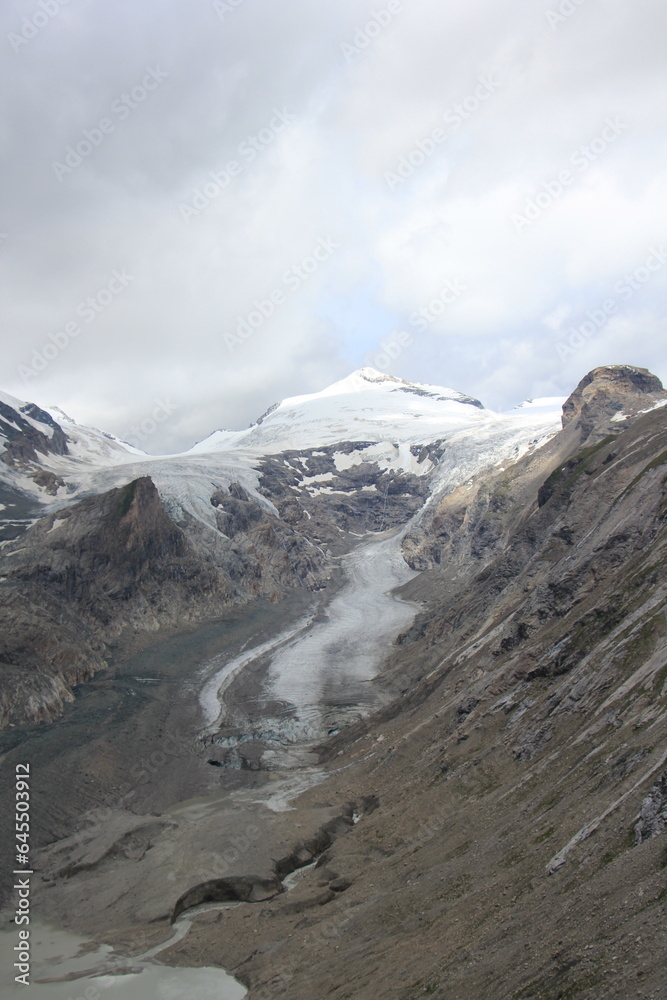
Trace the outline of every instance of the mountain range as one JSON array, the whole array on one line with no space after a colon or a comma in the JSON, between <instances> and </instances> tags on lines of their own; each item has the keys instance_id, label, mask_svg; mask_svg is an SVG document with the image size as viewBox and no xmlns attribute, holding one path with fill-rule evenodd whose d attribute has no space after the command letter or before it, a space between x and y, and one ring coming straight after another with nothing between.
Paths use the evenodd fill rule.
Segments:
<instances>
[{"instance_id":1,"label":"mountain range","mask_svg":"<svg viewBox=\"0 0 667 1000\"><path fill-rule=\"evenodd\" d=\"M241 643L224 689L232 693L224 726L222 673L216 675L205 745L182 768L191 792L216 772L243 773L253 782L273 768L301 768L300 745L317 759L317 780L262 836L213 873L202 859L222 827L188 824L152 781L122 795L117 789L129 760L93 731L81 745L97 764L86 774L109 809L104 824L82 821L91 787L58 785L66 806L38 829L44 910L62 921L76 903L77 920L119 948L161 932L187 908L205 900L254 899L222 914L201 914L162 960L177 964L221 964L249 988L251 1000L333 998L585 1000L665 997L665 910L667 893L667 639L665 566L667 509L667 394L657 376L631 365L610 365L590 371L566 399L531 400L501 415L462 393L362 369L319 393L285 399L243 431L217 431L181 456L148 456L115 438L6 395L0 397L1 608L0 709L12 752L47 723L53 727L95 679L115 670L116 654L214 622L252 622L265 606L275 622L308 612L299 635L313 637L313 656L288 633L249 671ZM382 591L397 587L402 604L383 623ZM304 874L285 899L282 878L301 867ZM345 683L336 684L333 667L343 656ZM344 632L318 634L341 620Z\"/></svg>"},{"instance_id":2,"label":"mountain range","mask_svg":"<svg viewBox=\"0 0 667 1000\"><path fill-rule=\"evenodd\" d=\"M427 501L481 469L514 461L542 444L559 429L561 399L523 405L508 415L486 411L480 402L453 390L411 383L365 368L319 393L290 398L272 407L244 432L217 431L183 455L151 457L110 435L75 424L57 410L47 411L5 395L0 402L2 521L4 578L1 721L52 718L74 687L103 665L106 644L125 629L144 630L211 617L219 607L262 595L276 601L287 587L323 588L331 573L331 557L347 549L365 533L405 525Z\"/></svg>"}]
</instances>

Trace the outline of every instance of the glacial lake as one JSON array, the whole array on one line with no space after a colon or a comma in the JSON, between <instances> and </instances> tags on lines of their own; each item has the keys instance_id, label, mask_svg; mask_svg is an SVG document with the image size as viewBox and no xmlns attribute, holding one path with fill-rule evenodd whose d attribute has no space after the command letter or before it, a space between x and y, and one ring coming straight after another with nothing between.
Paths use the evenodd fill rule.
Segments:
<instances>
[{"instance_id":1,"label":"glacial lake","mask_svg":"<svg viewBox=\"0 0 667 1000\"><path fill-rule=\"evenodd\" d=\"M18 927L6 924L0 931L0 959L2 963L2 987L0 991L4 1000L135 1000L240 1000L247 995L245 988L220 968L174 968L162 965L149 957L124 959L107 946L98 946L79 936L38 921L30 920L30 986L14 982L16 954L14 948L18 943ZM105 974L105 970L120 971L123 967L133 970L128 974Z\"/></svg>"}]
</instances>

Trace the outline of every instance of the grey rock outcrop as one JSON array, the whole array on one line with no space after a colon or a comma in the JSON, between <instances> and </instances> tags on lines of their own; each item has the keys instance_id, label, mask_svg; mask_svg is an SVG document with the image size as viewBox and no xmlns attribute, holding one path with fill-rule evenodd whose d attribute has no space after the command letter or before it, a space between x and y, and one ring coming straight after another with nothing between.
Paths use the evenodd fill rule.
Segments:
<instances>
[{"instance_id":1,"label":"grey rock outcrop","mask_svg":"<svg viewBox=\"0 0 667 1000\"><path fill-rule=\"evenodd\" d=\"M273 515L269 515L254 502L230 495L215 494L217 509L235 524L228 537L219 537L212 546L210 530L203 539L199 524L176 525L166 512L153 482L146 476L118 489L77 502L40 519L16 541L7 544L0 559L2 600L0 611L0 723L52 719L72 697L72 688L88 679L107 662L108 643L123 634L139 633L217 617L225 607L263 595L277 601L289 587L321 588L328 570L324 554Z\"/></svg>"},{"instance_id":2,"label":"grey rock outcrop","mask_svg":"<svg viewBox=\"0 0 667 1000\"><path fill-rule=\"evenodd\" d=\"M563 428L575 423L581 433L581 440L589 438L592 433L601 436L618 429L616 418L621 414L632 416L667 398L667 394L660 380L646 369L625 365L615 365L595 368L583 378L563 406Z\"/></svg>"},{"instance_id":3,"label":"grey rock outcrop","mask_svg":"<svg viewBox=\"0 0 667 1000\"><path fill-rule=\"evenodd\" d=\"M17 409L0 400L0 439L4 444L4 449L0 455L0 460L9 468L27 476L31 479L48 494L56 495L59 488L65 485L62 479L40 465L40 456L56 455L63 456L68 454L68 437L51 415L34 404L29 403ZM44 431L35 426L34 422L40 423Z\"/></svg>"},{"instance_id":4,"label":"grey rock outcrop","mask_svg":"<svg viewBox=\"0 0 667 1000\"><path fill-rule=\"evenodd\" d=\"M667 830L667 771L662 774L642 803L639 819L635 827L636 842L640 843L657 836Z\"/></svg>"},{"instance_id":5,"label":"grey rock outcrop","mask_svg":"<svg viewBox=\"0 0 667 1000\"><path fill-rule=\"evenodd\" d=\"M605 369L593 374L573 403L563 431L537 452L433 498L405 538L405 556L422 573L403 588L402 595L422 603L422 612L393 648L382 677L387 697L380 711L336 733L318 749L327 783L309 789L287 816L295 836L266 855L277 878L319 858L286 900L266 867L249 860L242 870L264 872L263 878L199 871L165 898L159 881L160 909L214 899L259 900L224 912L224 921L198 919L167 960L182 964L219 964L238 976L258 1000L310 1000L324 991L369 1000L423 996L591 998L661 997L664 992L667 697L667 407L653 407L663 391L636 369L617 378ZM311 476L332 472L325 452L299 471L296 460L276 465L276 506L292 513L280 522L298 532L306 520L312 538L325 529L327 494L316 494ZM234 485L213 495L221 534L211 566L233 545L261 544L264 520L246 491ZM344 837L307 836L317 825L304 822L302 811L362 799L368 800L337 819ZM154 835L150 830L119 846L140 852ZM190 525L183 529L199 558L204 550ZM66 899L76 899L76 880Z\"/></svg>"}]
</instances>

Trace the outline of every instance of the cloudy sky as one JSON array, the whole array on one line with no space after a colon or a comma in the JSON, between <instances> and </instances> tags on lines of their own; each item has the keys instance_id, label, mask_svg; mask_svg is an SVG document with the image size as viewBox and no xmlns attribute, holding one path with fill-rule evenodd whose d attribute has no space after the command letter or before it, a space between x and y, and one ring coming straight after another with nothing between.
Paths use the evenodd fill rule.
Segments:
<instances>
[{"instance_id":1,"label":"cloudy sky","mask_svg":"<svg viewBox=\"0 0 667 1000\"><path fill-rule=\"evenodd\" d=\"M0 218L3 301L1 389L43 405L57 404L79 421L104 428L156 453L184 449L216 428L243 428L278 398L319 389L363 365L472 393L492 408L505 409L528 397L566 393L595 364L630 362L667 377L664 306L667 273L667 130L664 0L290 0L4 0L1 16L4 169ZM159 428L147 438L139 428L161 406Z\"/></svg>"}]
</instances>

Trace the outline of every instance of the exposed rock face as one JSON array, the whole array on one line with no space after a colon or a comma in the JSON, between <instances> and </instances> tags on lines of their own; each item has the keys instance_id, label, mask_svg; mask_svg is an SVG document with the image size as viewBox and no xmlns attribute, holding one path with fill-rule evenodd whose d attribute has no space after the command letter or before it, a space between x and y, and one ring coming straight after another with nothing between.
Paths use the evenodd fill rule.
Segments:
<instances>
[{"instance_id":1,"label":"exposed rock face","mask_svg":"<svg viewBox=\"0 0 667 1000\"><path fill-rule=\"evenodd\" d=\"M56 495L59 488L65 485L63 480L51 472L40 467L38 455L68 455L68 439L66 434L51 416L34 404L27 404L18 410L4 402L0 401L0 437L4 439L5 447L0 459L5 465L27 475L48 494ZM46 432L37 428L26 417L30 418L46 428Z\"/></svg>"},{"instance_id":2,"label":"exposed rock face","mask_svg":"<svg viewBox=\"0 0 667 1000\"><path fill-rule=\"evenodd\" d=\"M186 531L167 515L152 480L141 478L120 489L81 501L38 520L19 540L6 546L1 561L3 602L0 617L3 628L0 649L0 722L50 719L71 699L71 688L91 677L105 662L106 644L125 630L139 632L215 617L225 606L261 595L278 600L287 587L299 586L314 590L323 585L327 570L325 556L290 528L241 495L240 486L233 495L215 494L215 503L230 534L211 547L210 530L203 539L195 524Z\"/></svg>"},{"instance_id":3,"label":"exposed rock face","mask_svg":"<svg viewBox=\"0 0 667 1000\"><path fill-rule=\"evenodd\" d=\"M10 484L0 483L0 542L11 540L17 537L43 512L39 508L38 502Z\"/></svg>"},{"instance_id":4,"label":"exposed rock face","mask_svg":"<svg viewBox=\"0 0 667 1000\"><path fill-rule=\"evenodd\" d=\"M432 501L404 541L407 559L423 573L402 590L426 607L395 646L383 678L394 699L381 712L337 734L319 750L329 781L302 797L292 819L300 840L266 854L277 876L324 855L287 900L255 859L232 872L198 873L136 918L126 870L122 901L125 923L164 919L165 905L191 906L205 898L258 900L225 912L223 924L203 918L161 959L179 964L221 964L249 986L253 1000L307 1000L326 995L364 1000L413 1000L424 995L472 1000L659 997L664 995L667 708L667 406L646 411L659 391L623 388L623 412L637 411L626 421L611 421L620 391L602 375L599 402L582 402L559 436L538 452L501 471L495 469ZM255 510L246 492L235 486L213 495L222 537L210 564L217 568L230 546L261 545L265 526L283 538L271 518ZM145 850L140 862L144 879L163 893L163 870L151 859L171 832L142 829L133 815L109 856L110 841L79 854L69 844L66 863L90 865ZM306 496L309 476L332 472L325 453L299 472L293 461L276 488L276 501L315 513L321 497ZM373 806L342 816L343 837L327 839L303 818L310 809L363 799ZM73 883L44 893L76 901L80 884L108 889L117 873L111 870L108 881ZM234 871L260 871L265 885ZM198 539L188 527L187 542L199 556ZM210 817L214 835L224 844L217 817Z\"/></svg>"},{"instance_id":5,"label":"exposed rock face","mask_svg":"<svg viewBox=\"0 0 667 1000\"><path fill-rule=\"evenodd\" d=\"M323 568L326 561L324 553L307 538L302 529L302 524L297 525L288 519L270 514L248 495L240 484L232 482L228 491L218 490L213 493L210 501L216 512L216 522L218 529L226 539L223 547L217 546L218 558L231 580L244 592L252 596L262 595L278 600L286 587L298 586L317 591L324 586L327 575ZM204 557L211 548L210 534L203 536L199 535ZM192 537L197 527L190 522L187 533Z\"/></svg>"},{"instance_id":6,"label":"exposed rock face","mask_svg":"<svg viewBox=\"0 0 667 1000\"><path fill-rule=\"evenodd\" d=\"M430 491L428 477L382 468L378 461L366 460L340 468L335 458L349 455L356 457L367 449L373 449L373 442L343 442L309 452L285 452L278 456L265 459L260 466L262 493L275 503L283 519L316 543L338 546L352 535L372 531L380 531L406 524L421 507ZM416 461L428 472L442 455L444 446L436 444L414 450Z\"/></svg>"},{"instance_id":7,"label":"exposed rock face","mask_svg":"<svg viewBox=\"0 0 667 1000\"><path fill-rule=\"evenodd\" d=\"M71 688L89 678L105 661L105 642L119 634L124 627L151 628L188 617L189 602L205 602L209 610L233 596L233 585L211 566L201 565L194 556L181 530L167 517L151 480L143 479L99 497L93 497L41 519L20 538L5 549L2 560L2 644L0 654L2 669L1 702L4 722L25 719L38 720L51 718L71 696Z\"/></svg>"},{"instance_id":8,"label":"exposed rock face","mask_svg":"<svg viewBox=\"0 0 667 1000\"><path fill-rule=\"evenodd\" d=\"M563 432L538 451L500 472L486 472L436 500L408 534L405 545L405 558L414 569L421 570L445 563L453 584L459 579L459 570L466 576L473 566L479 569L488 563L499 550L508 545L511 533L536 497L540 507L556 492L570 494L580 475L587 475L602 442L611 443L636 416L667 399L667 394L658 378L646 370L626 365L596 368L584 378L563 406ZM605 456L609 465L616 458L611 446ZM629 419L615 419L621 414Z\"/></svg>"},{"instance_id":9,"label":"exposed rock face","mask_svg":"<svg viewBox=\"0 0 667 1000\"><path fill-rule=\"evenodd\" d=\"M636 839L637 843L641 843L664 832L667 828L667 770L652 788L649 794L642 803L639 819L635 828Z\"/></svg>"},{"instance_id":10,"label":"exposed rock face","mask_svg":"<svg viewBox=\"0 0 667 1000\"><path fill-rule=\"evenodd\" d=\"M184 511L174 521L167 513L151 480L144 477L125 487L69 505L41 519L19 541L5 547L2 560L5 632L0 653L4 679L0 692L5 719L47 718L62 708L72 686L90 677L104 663L106 643L124 630L142 631L212 617L225 605L262 596L277 600L291 587L319 590L331 575L330 552L344 551L360 534L405 525L423 506L430 491L429 471L437 466L446 446L442 441L411 449L417 474L392 470L393 449L363 441L342 443L303 453L287 452L262 461L260 490L277 509L277 516L237 483L211 490L210 501L216 529ZM482 474L432 502L405 538L405 559L417 571L442 566L437 587L454 595L463 584L513 544L500 578L506 582L516 572L521 551L531 551L531 542L511 542L529 504L550 507L545 519L596 466L598 447L620 433L625 425L612 417L644 410L667 396L658 379L642 369L618 366L597 369L584 378L564 407L564 432L540 451L503 471ZM34 463L38 453L66 454L68 437L48 414L29 403L21 413L3 403L0 411L6 463ZM570 545L573 537L570 525L558 527L561 544ZM47 469L32 469L49 489ZM608 466L615 461L611 446L602 457ZM425 624L418 621L407 638L413 638ZM5 538L18 532L10 523Z\"/></svg>"},{"instance_id":11,"label":"exposed rock face","mask_svg":"<svg viewBox=\"0 0 667 1000\"><path fill-rule=\"evenodd\" d=\"M0 401L0 432L7 442L1 457L5 464L12 466L18 463L38 462L37 453L63 455L68 453L66 434L47 412L42 410L34 404L28 404L19 411ZM52 431L50 436L34 427L32 423L25 419L26 416L46 426Z\"/></svg>"},{"instance_id":12,"label":"exposed rock face","mask_svg":"<svg viewBox=\"0 0 667 1000\"><path fill-rule=\"evenodd\" d=\"M105 665L106 648L93 626L84 622L75 609L62 604L45 590L37 592L25 587L10 584L5 580L0 585L1 600L0 613L0 727L8 723L48 721L59 714L66 703L73 700L72 689L90 678Z\"/></svg>"},{"instance_id":13,"label":"exposed rock face","mask_svg":"<svg viewBox=\"0 0 667 1000\"><path fill-rule=\"evenodd\" d=\"M124 624L170 607L178 590L180 600L187 602L202 595L213 595L223 600L233 596L233 587L211 566L203 566L197 561L183 532L166 514L152 481L144 478L100 496L87 499L43 518L9 549L4 561L8 580L48 592L51 597L74 606L91 623L117 633Z\"/></svg>"},{"instance_id":14,"label":"exposed rock face","mask_svg":"<svg viewBox=\"0 0 667 1000\"><path fill-rule=\"evenodd\" d=\"M474 646L476 657L483 647L489 664L512 663L515 677L522 681L560 676L589 661L594 649L608 642L618 643L615 657L604 658L587 678L595 688L614 667L618 650L627 647L625 655L631 663L633 641L620 643L621 623L646 613L646 635L661 635L661 612L656 601L662 586L660 569L665 543L665 516L667 512L667 410L660 408L638 418L628 429L575 453L552 469L559 459L557 438L543 450L551 464L519 463L511 476L480 486L467 504L454 496L445 499L427 529L437 537L417 548L417 539L411 535L406 541L408 560L432 570L409 586L407 592L423 595L426 590L442 595L436 611L434 605L401 641L437 645L437 657L445 657L482 628L489 641Z\"/></svg>"},{"instance_id":15,"label":"exposed rock face","mask_svg":"<svg viewBox=\"0 0 667 1000\"><path fill-rule=\"evenodd\" d=\"M566 427L574 422L581 431L581 440L588 438L594 430L598 436L615 429L613 419L622 413L631 416L650 407L661 400L667 399L667 394L660 380L646 369L623 365L598 367L585 376L563 406L563 426Z\"/></svg>"}]
</instances>

